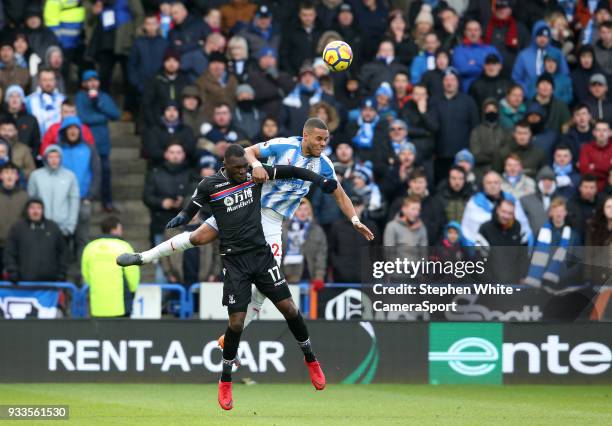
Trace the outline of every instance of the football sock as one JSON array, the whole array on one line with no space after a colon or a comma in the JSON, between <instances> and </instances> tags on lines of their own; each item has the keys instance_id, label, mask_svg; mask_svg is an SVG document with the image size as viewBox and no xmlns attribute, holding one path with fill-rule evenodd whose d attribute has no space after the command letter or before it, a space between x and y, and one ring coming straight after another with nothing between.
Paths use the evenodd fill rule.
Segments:
<instances>
[{"instance_id":1,"label":"football sock","mask_svg":"<svg viewBox=\"0 0 612 426\"><path fill-rule=\"evenodd\" d=\"M163 242L149 250L142 252L141 255L143 263L150 263L156 260L170 255L176 252L184 251L195 246L190 241L190 232L183 232Z\"/></svg>"},{"instance_id":2,"label":"football sock","mask_svg":"<svg viewBox=\"0 0 612 426\"><path fill-rule=\"evenodd\" d=\"M241 332L236 332L228 327L225 334L223 353L222 369L221 380L223 382L228 382L232 381L231 375L234 362L237 352L240 340Z\"/></svg>"},{"instance_id":3,"label":"football sock","mask_svg":"<svg viewBox=\"0 0 612 426\"><path fill-rule=\"evenodd\" d=\"M258 315L265 300L266 296L257 289L256 288L252 296L251 301L248 306L244 323L244 328L246 328L251 321Z\"/></svg>"},{"instance_id":4,"label":"football sock","mask_svg":"<svg viewBox=\"0 0 612 426\"><path fill-rule=\"evenodd\" d=\"M296 339L304 355L307 362L312 362L317 360L313 352L307 328L301 313L298 312L297 318L287 319L288 326Z\"/></svg>"}]
</instances>

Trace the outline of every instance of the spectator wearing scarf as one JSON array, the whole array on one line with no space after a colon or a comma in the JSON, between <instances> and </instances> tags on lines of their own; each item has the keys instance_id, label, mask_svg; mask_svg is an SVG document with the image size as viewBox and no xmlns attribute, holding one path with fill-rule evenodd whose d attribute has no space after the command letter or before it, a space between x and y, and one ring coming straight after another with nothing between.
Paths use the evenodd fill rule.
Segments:
<instances>
[{"instance_id":1,"label":"spectator wearing scarf","mask_svg":"<svg viewBox=\"0 0 612 426\"><path fill-rule=\"evenodd\" d=\"M507 76L512 72L512 65L515 61L518 54L519 50L525 47L529 41L529 34L528 30L522 23L517 21L513 15L512 4L512 0L496 0L493 9L491 16L485 29L484 42L493 46L500 52L504 65L503 74Z\"/></svg>"},{"instance_id":2,"label":"spectator wearing scarf","mask_svg":"<svg viewBox=\"0 0 612 426\"><path fill-rule=\"evenodd\" d=\"M289 282L296 283L304 280L317 281L322 284L327 266L327 239L323 230L314 220L312 206L307 199L303 199L292 218L283 224L283 248L284 246L283 270Z\"/></svg>"},{"instance_id":3,"label":"spectator wearing scarf","mask_svg":"<svg viewBox=\"0 0 612 426\"><path fill-rule=\"evenodd\" d=\"M534 287L540 288L543 284L557 289L561 286L574 283L571 278L579 267L579 265L572 266L567 261L567 254L571 247L579 244L577 233L566 223L567 211L566 202L563 198L559 197L552 200L548 213L549 219L540 230L538 234L525 283Z\"/></svg>"}]
</instances>

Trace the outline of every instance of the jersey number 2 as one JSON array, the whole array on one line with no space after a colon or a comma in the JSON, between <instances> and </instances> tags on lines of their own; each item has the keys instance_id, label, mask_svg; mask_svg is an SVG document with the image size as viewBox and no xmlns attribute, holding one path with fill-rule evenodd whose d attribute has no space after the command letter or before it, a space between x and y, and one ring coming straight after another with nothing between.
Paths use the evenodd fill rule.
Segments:
<instances>
[{"instance_id":1,"label":"jersey number 2","mask_svg":"<svg viewBox=\"0 0 612 426\"><path fill-rule=\"evenodd\" d=\"M274 257L278 257L279 255L279 251L280 249L279 244L275 243L272 244L273 255Z\"/></svg>"}]
</instances>

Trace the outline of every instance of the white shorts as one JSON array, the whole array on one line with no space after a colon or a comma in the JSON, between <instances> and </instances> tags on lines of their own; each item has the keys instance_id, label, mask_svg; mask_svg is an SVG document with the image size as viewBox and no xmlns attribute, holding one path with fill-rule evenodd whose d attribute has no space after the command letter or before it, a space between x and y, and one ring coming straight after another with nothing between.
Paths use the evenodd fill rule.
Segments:
<instances>
[{"instance_id":1,"label":"white shorts","mask_svg":"<svg viewBox=\"0 0 612 426\"><path fill-rule=\"evenodd\" d=\"M282 225L284 217L270 208L262 208L261 213L261 221L262 227L266 241L270 247L276 261L277 265L281 266L282 256ZM214 216L211 216L204 222L214 229L218 231L218 227Z\"/></svg>"}]
</instances>

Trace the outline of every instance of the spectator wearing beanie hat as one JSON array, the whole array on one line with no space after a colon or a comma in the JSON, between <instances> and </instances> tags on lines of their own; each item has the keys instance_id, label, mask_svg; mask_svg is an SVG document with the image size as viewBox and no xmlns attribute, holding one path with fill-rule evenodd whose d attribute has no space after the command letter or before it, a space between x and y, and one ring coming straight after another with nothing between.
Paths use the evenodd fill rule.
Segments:
<instances>
[{"instance_id":1,"label":"spectator wearing beanie hat","mask_svg":"<svg viewBox=\"0 0 612 426\"><path fill-rule=\"evenodd\" d=\"M257 109L254 103L255 92L251 86L247 84L240 84L236 90L236 106L234 110L234 115L236 127L244 133L249 140L253 141L254 138L260 130L263 118L263 114Z\"/></svg>"},{"instance_id":2,"label":"spectator wearing beanie hat","mask_svg":"<svg viewBox=\"0 0 612 426\"><path fill-rule=\"evenodd\" d=\"M499 150L503 146L510 141L511 137L509 132L502 128L499 123L499 102L494 98L487 98L482 105L482 113L483 119L481 123L473 129L470 135L470 143L469 148L475 159L474 172L479 180L485 173L492 168L494 160Z\"/></svg>"},{"instance_id":3,"label":"spectator wearing beanie hat","mask_svg":"<svg viewBox=\"0 0 612 426\"><path fill-rule=\"evenodd\" d=\"M82 75L82 88L75 97L75 102L79 117L83 123L89 125L94 136L95 144L100 156L102 171L102 184L101 191L103 207L108 213L113 210L111 190L111 173L110 160L111 144L110 133L108 123L118 119L120 115L119 109L109 94L101 90L98 74L95 70L85 70Z\"/></svg>"},{"instance_id":4,"label":"spectator wearing beanie hat","mask_svg":"<svg viewBox=\"0 0 612 426\"><path fill-rule=\"evenodd\" d=\"M32 115L26 112L24 107L25 99L25 95L23 89L17 85L12 85L7 88L4 95L5 113L13 118L17 124L18 134L18 139L29 147L34 158L38 156L41 139L41 135L36 118Z\"/></svg>"},{"instance_id":5,"label":"spectator wearing beanie hat","mask_svg":"<svg viewBox=\"0 0 612 426\"><path fill-rule=\"evenodd\" d=\"M232 108L235 104L235 95L238 84L236 77L228 72L226 58L222 53L214 52L209 55L209 63L207 71L197 79L196 84L205 103L204 110L208 120L212 120L213 107L215 103L228 103Z\"/></svg>"},{"instance_id":6,"label":"spectator wearing beanie hat","mask_svg":"<svg viewBox=\"0 0 612 426\"><path fill-rule=\"evenodd\" d=\"M562 126L570 120L571 115L567 105L554 96L555 84L553 76L548 73L544 73L537 78L535 96L533 97L533 101L541 106L544 110L545 127L549 129L553 130L559 134L562 130Z\"/></svg>"},{"instance_id":7,"label":"spectator wearing beanie hat","mask_svg":"<svg viewBox=\"0 0 612 426\"><path fill-rule=\"evenodd\" d=\"M196 136L199 132L200 127L206 120L206 119L203 109L203 102L199 91L197 87L193 85L189 85L184 88L181 93L181 110L183 123L187 126L190 127Z\"/></svg>"},{"instance_id":8,"label":"spectator wearing beanie hat","mask_svg":"<svg viewBox=\"0 0 612 426\"><path fill-rule=\"evenodd\" d=\"M255 57L262 49L267 47L275 49L277 52L280 47L281 35L276 25L274 25L272 11L268 5L263 4L259 6L251 23L239 33L242 36L246 39L249 47L249 56Z\"/></svg>"},{"instance_id":9,"label":"spectator wearing beanie hat","mask_svg":"<svg viewBox=\"0 0 612 426\"><path fill-rule=\"evenodd\" d=\"M455 155L453 165L461 167L465 171L466 181L466 185L470 186L473 192L476 192L478 189L478 180L474 172L474 168L476 164L474 155L467 149L461 150Z\"/></svg>"},{"instance_id":10,"label":"spectator wearing beanie hat","mask_svg":"<svg viewBox=\"0 0 612 426\"><path fill-rule=\"evenodd\" d=\"M608 93L608 85L606 76L600 73L596 73L591 76L589 82L589 94L585 102L587 105L594 119L604 120L612 124L612 103L607 99Z\"/></svg>"},{"instance_id":11,"label":"spectator wearing beanie hat","mask_svg":"<svg viewBox=\"0 0 612 426\"><path fill-rule=\"evenodd\" d=\"M526 92L528 91L529 83L545 72L544 63L544 57L548 54L559 58L559 69L562 74L569 74L569 69L567 63L561 51L557 48L551 45L551 31L549 26L543 21L537 21L532 28L532 39L531 44L520 52L517 58L512 71L512 80L521 85Z\"/></svg>"},{"instance_id":12,"label":"spectator wearing beanie hat","mask_svg":"<svg viewBox=\"0 0 612 426\"><path fill-rule=\"evenodd\" d=\"M29 47L31 51L31 57L35 56L33 63L39 63L43 60L45 53L50 46L59 45L59 42L54 32L43 24L43 13L40 4L28 4L25 11L24 20L25 25L24 29L28 42ZM13 2L21 7L24 2L17 0ZM5 8L9 8L5 1ZM31 70L35 75L35 70Z\"/></svg>"},{"instance_id":13,"label":"spectator wearing beanie hat","mask_svg":"<svg viewBox=\"0 0 612 426\"><path fill-rule=\"evenodd\" d=\"M162 64L162 68L145 86L142 100L142 104L148 106L143 109L145 126L148 128L156 125L165 108L169 101L178 101L183 88L189 84L188 78L180 69L180 54L175 50L170 48L165 51Z\"/></svg>"}]
</instances>

